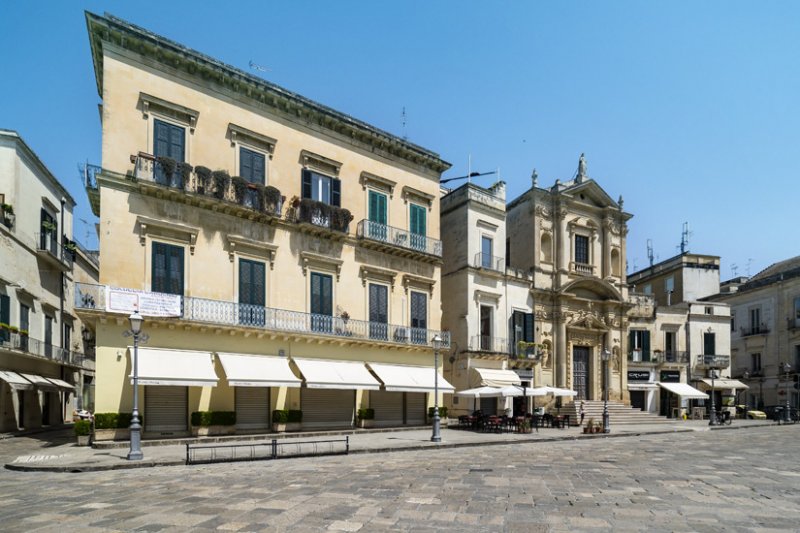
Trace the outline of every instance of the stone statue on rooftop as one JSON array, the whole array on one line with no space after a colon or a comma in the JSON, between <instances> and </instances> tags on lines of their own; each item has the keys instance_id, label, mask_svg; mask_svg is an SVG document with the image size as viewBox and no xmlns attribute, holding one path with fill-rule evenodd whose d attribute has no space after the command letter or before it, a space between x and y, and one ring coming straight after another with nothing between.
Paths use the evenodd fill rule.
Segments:
<instances>
[{"instance_id":1,"label":"stone statue on rooftop","mask_svg":"<svg viewBox=\"0 0 800 533\"><path fill-rule=\"evenodd\" d=\"M586 171L586 162L584 153L581 153L579 160L578 172L577 177L579 178L583 178L587 176Z\"/></svg>"},{"instance_id":2,"label":"stone statue on rooftop","mask_svg":"<svg viewBox=\"0 0 800 533\"><path fill-rule=\"evenodd\" d=\"M532 172L531 178L532 180L532 185L534 188L538 186L538 174L535 168L534 168Z\"/></svg>"}]
</instances>

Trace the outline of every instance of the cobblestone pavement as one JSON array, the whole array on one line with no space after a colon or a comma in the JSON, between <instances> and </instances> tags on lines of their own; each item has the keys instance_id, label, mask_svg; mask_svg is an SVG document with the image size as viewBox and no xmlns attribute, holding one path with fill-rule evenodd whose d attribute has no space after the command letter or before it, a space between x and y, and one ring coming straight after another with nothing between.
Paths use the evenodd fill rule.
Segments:
<instances>
[{"instance_id":1,"label":"cobblestone pavement","mask_svg":"<svg viewBox=\"0 0 800 533\"><path fill-rule=\"evenodd\" d=\"M472 531L797 531L800 526L800 425L784 427L756 427L733 431L694 432L594 440L519 443L509 445L212 465L167 467L74 474L0 470L0 528L4 531L383 531L467 530Z\"/></svg>"}]
</instances>

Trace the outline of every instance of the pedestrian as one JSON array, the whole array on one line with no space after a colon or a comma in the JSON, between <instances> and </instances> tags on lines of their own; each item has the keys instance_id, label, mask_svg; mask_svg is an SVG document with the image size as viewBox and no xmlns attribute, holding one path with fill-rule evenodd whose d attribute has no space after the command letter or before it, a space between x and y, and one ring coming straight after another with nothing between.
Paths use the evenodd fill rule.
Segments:
<instances>
[{"instance_id":1,"label":"pedestrian","mask_svg":"<svg viewBox=\"0 0 800 533\"><path fill-rule=\"evenodd\" d=\"M579 410L580 420L580 425L582 426L584 421L585 413L585 403L582 399L580 402Z\"/></svg>"}]
</instances>

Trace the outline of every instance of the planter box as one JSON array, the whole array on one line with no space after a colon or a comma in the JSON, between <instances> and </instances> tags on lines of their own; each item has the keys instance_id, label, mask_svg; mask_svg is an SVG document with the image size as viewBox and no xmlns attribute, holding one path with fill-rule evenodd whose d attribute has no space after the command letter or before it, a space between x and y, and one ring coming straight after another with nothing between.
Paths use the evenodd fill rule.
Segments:
<instances>
[{"instance_id":1,"label":"planter box","mask_svg":"<svg viewBox=\"0 0 800 533\"><path fill-rule=\"evenodd\" d=\"M121 440L123 441L130 440L130 430L126 428L122 429L96 429L94 433L94 441L114 441Z\"/></svg>"},{"instance_id":2,"label":"planter box","mask_svg":"<svg viewBox=\"0 0 800 533\"><path fill-rule=\"evenodd\" d=\"M365 429L372 428L374 427L374 419L359 419L357 425L357 427Z\"/></svg>"},{"instance_id":3,"label":"planter box","mask_svg":"<svg viewBox=\"0 0 800 533\"><path fill-rule=\"evenodd\" d=\"M221 435L230 435L235 434L237 428L233 425L212 425L210 426L192 426L192 436L197 437Z\"/></svg>"},{"instance_id":4,"label":"planter box","mask_svg":"<svg viewBox=\"0 0 800 533\"><path fill-rule=\"evenodd\" d=\"M296 432L301 430L301 423L273 423L272 426L273 432Z\"/></svg>"},{"instance_id":5,"label":"planter box","mask_svg":"<svg viewBox=\"0 0 800 533\"><path fill-rule=\"evenodd\" d=\"M77 445L80 446L89 446L91 437L91 435L80 435L78 436L77 437Z\"/></svg>"}]
</instances>

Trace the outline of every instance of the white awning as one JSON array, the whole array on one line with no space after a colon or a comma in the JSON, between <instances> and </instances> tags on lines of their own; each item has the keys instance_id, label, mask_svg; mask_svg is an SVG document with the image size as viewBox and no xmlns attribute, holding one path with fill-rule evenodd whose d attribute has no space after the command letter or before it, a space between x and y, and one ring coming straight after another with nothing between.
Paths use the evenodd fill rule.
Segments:
<instances>
[{"instance_id":1,"label":"white awning","mask_svg":"<svg viewBox=\"0 0 800 533\"><path fill-rule=\"evenodd\" d=\"M471 387L477 387L484 386L497 387L501 388L513 385L520 385L521 381L517 373L511 370L506 370L482 368L472 367L473 373Z\"/></svg>"},{"instance_id":2,"label":"white awning","mask_svg":"<svg viewBox=\"0 0 800 533\"><path fill-rule=\"evenodd\" d=\"M282 357L225 353L218 353L229 384L238 387L300 387L301 381L292 371L289 366L288 359Z\"/></svg>"},{"instance_id":3,"label":"white awning","mask_svg":"<svg viewBox=\"0 0 800 533\"><path fill-rule=\"evenodd\" d=\"M303 376L307 388L336 389L349 389L380 390L380 384L367 369L363 362L316 359L292 358Z\"/></svg>"},{"instance_id":4,"label":"white awning","mask_svg":"<svg viewBox=\"0 0 800 533\"><path fill-rule=\"evenodd\" d=\"M217 386L218 377L215 372L210 352L149 348L138 347L138 381L140 385L171 386ZM129 347L130 360L133 366L134 349Z\"/></svg>"},{"instance_id":5,"label":"white awning","mask_svg":"<svg viewBox=\"0 0 800 533\"><path fill-rule=\"evenodd\" d=\"M658 388L658 385L656 383L648 382L628 382L628 390L638 391L645 390L653 390Z\"/></svg>"},{"instance_id":6,"label":"white awning","mask_svg":"<svg viewBox=\"0 0 800 533\"><path fill-rule=\"evenodd\" d=\"M52 378L48 377L47 380L54 384L58 388L68 392L75 392L75 386L62 380L56 378Z\"/></svg>"},{"instance_id":7,"label":"white awning","mask_svg":"<svg viewBox=\"0 0 800 533\"><path fill-rule=\"evenodd\" d=\"M747 385L738 380L732 379L714 379L713 382L713 387L716 389L750 389ZM702 382L710 387L712 386L712 379L701 379Z\"/></svg>"},{"instance_id":8,"label":"white awning","mask_svg":"<svg viewBox=\"0 0 800 533\"><path fill-rule=\"evenodd\" d=\"M22 376L14 372L8 371L0 371L0 379L8 384L14 391L23 390L33 390L33 384Z\"/></svg>"},{"instance_id":9,"label":"white awning","mask_svg":"<svg viewBox=\"0 0 800 533\"><path fill-rule=\"evenodd\" d=\"M369 367L383 383L385 391L402 392L434 392L434 381L435 373L433 367L426 367L377 363L368 363ZM456 389L444 379L442 375L438 373L438 391L445 393L453 393Z\"/></svg>"},{"instance_id":10,"label":"white awning","mask_svg":"<svg viewBox=\"0 0 800 533\"><path fill-rule=\"evenodd\" d=\"M679 383L659 382L658 385L665 389L686 399L707 399L710 397L701 391L685 383Z\"/></svg>"},{"instance_id":11,"label":"white awning","mask_svg":"<svg viewBox=\"0 0 800 533\"><path fill-rule=\"evenodd\" d=\"M572 397L577 395L576 391L570 389L554 387L550 386L544 386L542 387L538 387L534 390L536 391L536 395L539 395L539 391L543 391L543 395L552 395L555 397Z\"/></svg>"},{"instance_id":12,"label":"white awning","mask_svg":"<svg viewBox=\"0 0 800 533\"><path fill-rule=\"evenodd\" d=\"M29 381L38 389L55 392L59 392L59 388L53 383L49 381L45 378L41 376L33 374L21 373L19 374Z\"/></svg>"}]
</instances>

